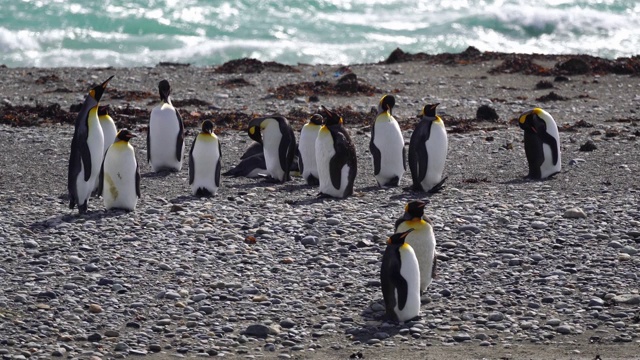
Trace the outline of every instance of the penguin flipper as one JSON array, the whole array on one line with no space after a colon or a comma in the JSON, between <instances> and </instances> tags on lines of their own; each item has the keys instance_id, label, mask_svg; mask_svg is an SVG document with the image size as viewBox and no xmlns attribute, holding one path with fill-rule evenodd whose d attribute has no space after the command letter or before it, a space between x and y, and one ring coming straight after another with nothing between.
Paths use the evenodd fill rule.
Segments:
<instances>
[{"instance_id":1,"label":"penguin flipper","mask_svg":"<svg viewBox=\"0 0 640 360\"><path fill-rule=\"evenodd\" d=\"M92 164L91 155L87 141L85 140L81 146L81 157L84 168L84 181L89 181L91 174Z\"/></svg>"},{"instance_id":2,"label":"penguin flipper","mask_svg":"<svg viewBox=\"0 0 640 360\"><path fill-rule=\"evenodd\" d=\"M136 158L136 163L135 182L135 188L137 197L139 198L141 197L140 186L140 182L141 178L139 169L139 165L137 160Z\"/></svg>"},{"instance_id":3,"label":"penguin flipper","mask_svg":"<svg viewBox=\"0 0 640 360\"><path fill-rule=\"evenodd\" d=\"M279 147L279 158L280 164L284 174L283 182L290 180L289 172L292 164L296 149L295 136L293 131L287 120L283 118L279 121L280 125L280 129L283 136L280 142Z\"/></svg>"},{"instance_id":4,"label":"penguin flipper","mask_svg":"<svg viewBox=\"0 0 640 360\"><path fill-rule=\"evenodd\" d=\"M437 257L435 251L434 253L432 267L432 271L431 275L432 279L436 279L437 278L437 274L436 270L437 266Z\"/></svg>"},{"instance_id":5,"label":"penguin flipper","mask_svg":"<svg viewBox=\"0 0 640 360\"><path fill-rule=\"evenodd\" d=\"M220 186L221 166L221 156L222 158L221 144L219 140L218 143L218 149L219 153L218 160L216 165L215 174L215 183L218 188Z\"/></svg>"},{"instance_id":6,"label":"penguin flipper","mask_svg":"<svg viewBox=\"0 0 640 360\"><path fill-rule=\"evenodd\" d=\"M302 174L304 173L304 165L303 161L299 148L296 150L296 154L298 158L298 169L301 175Z\"/></svg>"},{"instance_id":7,"label":"penguin flipper","mask_svg":"<svg viewBox=\"0 0 640 360\"><path fill-rule=\"evenodd\" d=\"M558 162L559 157L557 139L545 131L544 133L540 134L540 135L542 142L547 144L550 146L552 155L552 162L555 166Z\"/></svg>"},{"instance_id":8,"label":"penguin flipper","mask_svg":"<svg viewBox=\"0 0 640 360\"><path fill-rule=\"evenodd\" d=\"M262 154L258 154L247 158L241 161L238 165L221 175L228 176L247 176L253 171L257 169L265 169L266 173L266 165L264 157Z\"/></svg>"},{"instance_id":9,"label":"penguin flipper","mask_svg":"<svg viewBox=\"0 0 640 360\"><path fill-rule=\"evenodd\" d=\"M151 146L150 135L151 125L149 124L147 131L147 162L150 163L151 153Z\"/></svg>"},{"instance_id":10,"label":"penguin flipper","mask_svg":"<svg viewBox=\"0 0 640 360\"><path fill-rule=\"evenodd\" d=\"M182 159L183 152L184 134L184 126L183 121L177 109L175 109L175 113L179 124L179 130L176 141L176 157L177 161L181 161Z\"/></svg>"},{"instance_id":11,"label":"penguin flipper","mask_svg":"<svg viewBox=\"0 0 640 360\"><path fill-rule=\"evenodd\" d=\"M369 148L373 158L374 170L374 175L377 175L376 176L380 173L381 167L381 152L377 147L374 142L375 134L375 123L372 127L371 140L370 138Z\"/></svg>"},{"instance_id":12,"label":"penguin flipper","mask_svg":"<svg viewBox=\"0 0 640 360\"><path fill-rule=\"evenodd\" d=\"M104 187L104 158L103 161L101 165L101 169L100 169L98 186L97 193L98 196L102 196ZM106 159L106 155L105 153L105 157Z\"/></svg>"},{"instance_id":13,"label":"penguin flipper","mask_svg":"<svg viewBox=\"0 0 640 360\"><path fill-rule=\"evenodd\" d=\"M193 152L198 136L197 135L195 139L194 140L190 149L189 156L189 185L193 184L195 176L195 169L193 156Z\"/></svg>"}]
</instances>

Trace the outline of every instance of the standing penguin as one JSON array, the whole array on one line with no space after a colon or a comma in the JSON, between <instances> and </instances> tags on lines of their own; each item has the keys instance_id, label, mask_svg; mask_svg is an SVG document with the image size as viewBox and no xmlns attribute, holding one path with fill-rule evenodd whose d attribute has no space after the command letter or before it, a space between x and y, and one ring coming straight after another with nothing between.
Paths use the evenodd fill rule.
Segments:
<instances>
[{"instance_id":1,"label":"standing penguin","mask_svg":"<svg viewBox=\"0 0 640 360\"><path fill-rule=\"evenodd\" d=\"M413 183L413 189L419 191L432 192L436 192L440 190L446 178L442 177L448 149L448 141L445 126L442 120L436 113L436 109L439 104L425 105L420 115L420 120L411 136L409 148L408 160Z\"/></svg>"},{"instance_id":2,"label":"standing penguin","mask_svg":"<svg viewBox=\"0 0 640 360\"><path fill-rule=\"evenodd\" d=\"M99 122L98 113L98 104L109 82L114 76L110 76L105 82L92 88L87 95L76 119L74 133L71 145L68 173L69 209L73 209L77 204L80 215L87 212L87 202L94 188L99 173L103 158L104 140L103 132Z\"/></svg>"},{"instance_id":3,"label":"standing penguin","mask_svg":"<svg viewBox=\"0 0 640 360\"><path fill-rule=\"evenodd\" d=\"M529 167L529 171L528 178L537 179L543 179L555 175L561 171L561 159L559 133L556 123L551 115L545 111L539 108L535 108L520 115L519 120L519 125L524 131L524 140L525 152Z\"/></svg>"},{"instance_id":4,"label":"standing penguin","mask_svg":"<svg viewBox=\"0 0 640 360\"><path fill-rule=\"evenodd\" d=\"M295 134L288 121L285 117L281 116L266 116L268 117L256 118L250 121L248 131L251 138L258 142L263 144L263 151L267 172L272 180L278 182L284 182L290 180L289 170L294 159L296 148Z\"/></svg>"},{"instance_id":5,"label":"standing penguin","mask_svg":"<svg viewBox=\"0 0 640 360\"><path fill-rule=\"evenodd\" d=\"M302 127L298 147L298 165L302 176L306 181L308 185L319 185L315 148L316 139L324 121L323 117L318 114L314 114L309 120L309 122Z\"/></svg>"},{"instance_id":6,"label":"standing penguin","mask_svg":"<svg viewBox=\"0 0 640 360\"><path fill-rule=\"evenodd\" d=\"M205 120L202 124L202 131L198 134L193 142L189 155L189 182L193 195L202 196L210 196L215 194L220 185L221 163L221 144L217 136L213 131L214 125L210 120Z\"/></svg>"},{"instance_id":7,"label":"standing penguin","mask_svg":"<svg viewBox=\"0 0 640 360\"><path fill-rule=\"evenodd\" d=\"M147 140L147 159L151 166L153 171L156 172L163 170L180 171L183 163L184 145L184 127L182 119L178 111L173 106L170 99L171 88L168 80L162 80L159 84L159 92L161 100L161 104L155 107L151 112Z\"/></svg>"},{"instance_id":8,"label":"standing penguin","mask_svg":"<svg viewBox=\"0 0 640 360\"><path fill-rule=\"evenodd\" d=\"M137 136L126 129L119 131L116 137L116 141L109 147L105 156L100 175L99 191L102 195L106 209L121 209L129 211L134 211L139 197L140 197L140 177L139 168L134 149L128 141Z\"/></svg>"},{"instance_id":9,"label":"standing penguin","mask_svg":"<svg viewBox=\"0 0 640 360\"><path fill-rule=\"evenodd\" d=\"M356 150L347 130L343 126L343 118L338 114L329 110L323 106L321 109L324 113L325 120L325 124L319 131L315 146L316 159L318 171L320 196L342 198L352 195L355 178L357 174L357 163Z\"/></svg>"},{"instance_id":10,"label":"standing penguin","mask_svg":"<svg viewBox=\"0 0 640 360\"><path fill-rule=\"evenodd\" d=\"M112 118L108 113L109 105L99 106L98 110L98 114L99 122L103 132L104 139L103 156L111 145L112 145L116 138L117 130L116 126ZM98 187L100 178L96 176L96 180L94 188L95 195L100 195L98 191Z\"/></svg>"},{"instance_id":11,"label":"standing penguin","mask_svg":"<svg viewBox=\"0 0 640 360\"><path fill-rule=\"evenodd\" d=\"M436 260L436 255L435 250L436 244L433 229L430 223L423 218L425 203L422 201L411 201L405 207L404 215L398 219L395 224L395 233L403 233L410 229L415 230L407 236L405 240L413 249L418 260L420 272L420 292L423 293L431 283L433 278L435 278Z\"/></svg>"},{"instance_id":12,"label":"standing penguin","mask_svg":"<svg viewBox=\"0 0 640 360\"><path fill-rule=\"evenodd\" d=\"M387 317L394 321L404 322L413 319L419 315L420 305L420 277L418 261L412 247L405 242L406 237L414 230L410 229L402 233L397 233L393 235L388 239L386 248L382 259L381 274L381 282Z\"/></svg>"},{"instance_id":13,"label":"standing penguin","mask_svg":"<svg viewBox=\"0 0 640 360\"><path fill-rule=\"evenodd\" d=\"M404 146L404 138L398 123L392 115L392 110L395 104L395 98L391 95L384 95L380 100L378 106L378 112L374 123L372 127L371 137L369 148L373 158L374 171L374 175L379 186L384 187L398 185L405 171L405 164L406 154Z\"/></svg>"}]
</instances>

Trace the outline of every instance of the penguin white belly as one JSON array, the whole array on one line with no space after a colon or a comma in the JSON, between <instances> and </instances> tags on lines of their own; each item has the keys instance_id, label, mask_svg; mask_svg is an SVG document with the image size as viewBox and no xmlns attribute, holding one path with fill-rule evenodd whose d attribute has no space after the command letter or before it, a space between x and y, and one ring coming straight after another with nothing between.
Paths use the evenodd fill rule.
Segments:
<instances>
[{"instance_id":1,"label":"penguin white belly","mask_svg":"<svg viewBox=\"0 0 640 360\"><path fill-rule=\"evenodd\" d=\"M91 174L88 181L84 181L85 171L84 164L81 160L81 170L76 180L76 186L78 197L78 205L84 204L85 201L91 196L91 192L93 191L100 172L104 155L103 151L104 145L104 136L97 115L97 107L89 111L88 126L88 131L87 142L91 157Z\"/></svg>"},{"instance_id":2,"label":"penguin white belly","mask_svg":"<svg viewBox=\"0 0 640 360\"><path fill-rule=\"evenodd\" d=\"M426 174L424 178L421 182L422 187L426 191L430 190L442 180L442 176L444 169L448 148L448 141L446 131L444 127L436 124L432 124L431 132L429 140L426 141L424 146L426 147L428 156L428 162Z\"/></svg>"},{"instance_id":3,"label":"penguin white belly","mask_svg":"<svg viewBox=\"0 0 640 360\"><path fill-rule=\"evenodd\" d=\"M315 125L311 126L307 124L302 129L299 142L299 148L300 154L304 168L303 169L302 178L307 179L311 175L318 179L319 176L316 158L315 145L320 127L319 125Z\"/></svg>"},{"instance_id":4,"label":"penguin white belly","mask_svg":"<svg viewBox=\"0 0 640 360\"><path fill-rule=\"evenodd\" d=\"M428 288L432 281L433 276L432 272L435 253L436 242L432 227L423 220L421 221L405 221L398 226L396 233L401 233L407 231L412 228L415 230L405 238L405 243L408 243L413 249L419 264L420 278L420 291L424 292Z\"/></svg>"},{"instance_id":5,"label":"penguin white belly","mask_svg":"<svg viewBox=\"0 0 640 360\"><path fill-rule=\"evenodd\" d=\"M132 211L135 210L138 198L137 197L135 183L137 164L133 147L127 143L123 144L118 142L112 145L109 149L105 158L103 171L104 175L103 184L103 195L104 204L107 209L118 208Z\"/></svg>"},{"instance_id":6,"label":"penguin white belly","mask_svg":"<svg viewBox=\"0 0 640 360\"><path fill-rule=\"evenodd\" d=\"M99 121L101 128L103 132L104 141L103 148L103 156L105 155L108 149L114 142L116 137L117 131L115 124L112 119L100 119ZM95 180L94 190L97 190L99 183L99 175Z\"/></svg>"},{"instance_id":7,"label":"penguin white belly","mask_svg":"<svg viewBox=\"0 0 640 360\"><path fill-rule=\"evenodd\" d=\"M265 128L263 135L263 153L268 174L273 178L283 182L285 176L285 172L282 165L280 163L280 156L279 149L282 138L282 134L277 123L275 124L271 124Z\"/></svg>"},{"instance_id":8,"label":"penguin white belly","mask_svg":"<svg viewBox=\"0 0 640 360\"><path fill-rule=\"evenodd\" d=\"M557 149L558 153L558 162L555 164L553 164L553 159L551 146L546 143L542 143L543 150L544 160L540 167L541 178L544 179L552 175L561 171L561 157L560 148ZM556 140L558 138L556 134Z\"/></svg>"},{"instance_id":9,"label":"penguin white belly","mask_svg":"<svg viewBox=\"0 0 640 360\"><path fill-rule=\"evenodd\" d=\"M420 307L420 294L419 290L420 284L420 280L419 265L414 251L411 247L404 245L400 250L401 265L400 274L405 280L407 283L407 298L405 306L401 310L398 304L395 305L394 311L400 322L405 322L419 315ZM396 299L398 299L397 288L395 291Z\"/></svg>"},{"instance_id":10,"label":"penguin white belly","mask_svg":"<svg viewBox=\"0 0 640 360\"><path fill-rule=\"evenodd\" d=\"M198 189L202 188L206 189L214 195L217 191L218 187L215 182L216 168L220 158L218 139L212 136L200 134L197 138L192 153L194 170L194 179L191 185L192 194L195 195Z\"/></svg>"},{"instance_id":11,"label":"penguin white belly","mask_svg":"<svg viewBox=\"0 0 640 360\"><path fill-rule=\"evenodd\" d=\"M149 128L150 144L151 149L150 162L153 171L157 171L165 169L180 171L182 167L182 155L179 161L176 156L176 152L177 138L180 130L179 121L176 115L175 110L171 105L165 103L160 106L155 107L151 112ZM184 141L180 152L184 155Z\"/></svg>"},{"instance_id":12,"label":"penguin white belly","mask_svg":"<svg viewBox=\"0 0 640 360\"><path fill-rule=\"evenodd\" d=\"M324 130L319 132L316 142L316 156L319 184L319 191L324 194L334 197L343 198L348 182L349 166L345 164L340 171L340 188L335 188L331 180L330 165L330 160L336 155L333 138L329 130Z\"/></svg>"},{"instance_id":13,"label":"penguin white belly","mask_svg":"<svg viewBox=\"0 0 640 360\"><path fill-rule=\"evenodd\" d=\"M375 122L375 137L373 140L374 145L379 149L381 154L380 171L375 177L379 184L385 184L391 179L397 176L400 182L405 171L403 155L404 139L397 121L393 121Z\"/></svg>"}]
</instances>

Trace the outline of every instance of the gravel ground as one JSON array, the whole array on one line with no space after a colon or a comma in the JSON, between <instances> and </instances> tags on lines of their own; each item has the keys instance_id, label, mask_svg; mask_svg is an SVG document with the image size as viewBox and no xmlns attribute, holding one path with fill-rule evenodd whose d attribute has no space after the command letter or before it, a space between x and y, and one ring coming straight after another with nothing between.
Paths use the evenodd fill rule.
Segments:
<instances>
[{"instance_id":1,"label":"gravel ground","mask_svg":"<svg viewBox=\"0 0 640 360\"><path fill-rule=\"evenodd\" d=\"M414 117L425 103L440 102L441 112L453 117L473 118L479 105L488 104L506 121L536 105L550 112L561 127L583 120L594 126L561 133L563 172L549 181L523 181L527 172L521 129L506 122L478 123L479 130L450 134L446 189L432 196L403 190L410 178L408 171L399 188L377 189L368 149L369 125L346 123L358 148L359 169L354 196L344 200L318 200L316 190L297 177L284 185L243 178L224 178L218 194L209 200L189 197L187 165L180 173L152 174L146 160L145 135L132 141L141 162L142 196L134 213L106 212L98 198L90 200L88 215L81 217L66 207L66 170L73 127L64 123L28 128L0 125L0 355L4 358L119 358L141 354L154 359L200 356L271 358L347 358L361 354L367 359L428 358L638 358L640 353L640 301L638 271L640 263L639 129L640 89L637 77L617 75L573 75L568 82L517 74L488 75L487 71L499 62L449 66L415 62L390 65L355 65L350 68L363 80L398 97L396 116L405 127L408 141ZM191 113L219 109L258 114L350 105L355 111L368 112L381 96L320 96L320 103L308 103L304 97L285 101L268 94L271 87L332 76L333 67L300 65L298 73L216 74L211 68L171 67L120 69L0 69L0 102L13 105L58 103L65 109L81 100L89 84L115 74L112 86L120 90L154 91L161 78L171 80L175 99L196 98L213 103L207 108L192 106L180 111ZM384 322L379 270L384 243L405 203L415 198L428 199L427 215L434 221L439 259L438 277L424 295L421 319L401 325ZM235 164L250 142L244 132L222 129L223 172ZM534 99L550 92L534 88L542 79L552 81L555 91L569 100L540 103ZM151 110L150 100L110 99L108 90L102 103ZM231 89L220 88L217 84L240 76L253 85ZM598 149L587 153L578 149L589 139ZM56 74L56 83L35 83L42 76ZM198 129L189 128L187 149ZM63 86L73 92L49 92ZM144 134L144 122L133 130Z\"/></svg>"}]
</instances>

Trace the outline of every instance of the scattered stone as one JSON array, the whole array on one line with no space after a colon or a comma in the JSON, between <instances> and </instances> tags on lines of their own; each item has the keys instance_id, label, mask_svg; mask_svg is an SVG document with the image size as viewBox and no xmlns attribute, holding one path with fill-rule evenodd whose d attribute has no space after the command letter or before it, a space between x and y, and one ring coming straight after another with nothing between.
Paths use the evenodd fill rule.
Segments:
<instances>
[{"instance_id":1,"label":"scattered stone","mask_svg":"<svg viewBox=\"0 0 640 360\"><path fill-rule=\"evenodd\" d=\"M95 313L100 313L103 311L102 307L98 304L90 304L89 307L89 312L92 313L97 314Z\"/></svg>"},{"instance_id":2,"label":"scattered stone","mask_svg":"<svg viewBox=\"0 0 640 360\"><path fill-rule=\"evenodd\" d=\"M586 152L590 152L598 149L598 148L595 143L591 140L588 140L587 142L580 146L579 151Z\"/></svg>"},{"instance_id":3,"label":"scattered stone","mask_svg":"<svg viewBox=\"0 0 640 360\"><path fill-rule=\"evenodd\" d=\"M640 294L621 294L612 298L612 301L618 304L633 305L640 305Z\"/></svg>"},{"instance_id":4,"label":"scattered stone","mask_svg":"<svg viewBox=\"0 0 640 360\"><path fill-rule=\"evenodd\" d=\"M586 218L587 216L581 208L577 207L573 208L571 208L566 210L563 216L563 217L568 218Z\"/></svg>"}]
</instances>

